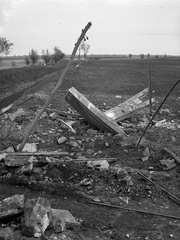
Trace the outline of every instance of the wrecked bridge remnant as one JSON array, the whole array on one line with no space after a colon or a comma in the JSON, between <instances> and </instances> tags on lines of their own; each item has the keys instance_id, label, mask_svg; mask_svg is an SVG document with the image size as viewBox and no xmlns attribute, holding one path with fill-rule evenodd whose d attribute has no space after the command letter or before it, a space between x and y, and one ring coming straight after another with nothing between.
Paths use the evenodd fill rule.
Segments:
<instances>
[{"instance_id":1,"label":"wrecked bridge remnant","mask_svg":"<svg viewBox=\"0 0 180 240\"><path fill-rule=\"evenodd\" d=\"M148 94L148 88L145 89L139 93L132 97L126 101L120 104L115 107L108 110L104 112L101 111L96 107L86 98L79 92L73 87L69 89L67 94L65 98L68 103L78 112L91 124L94 126L100 128L98 129L106 130L112 133L117 133L122 135L122 137L124 133L123 131L116 122L118 122L126 119L131 116L131 115L140 111L146 107L149 106L149 100L145 100Z\"/></svg>"},{"instance_id":2,"label":"wrecked bridge remnant","mask_svg":"<svg viewBox=\"0 0 180 240\"><path fill-rule=\"evenodd\" d=\"M148 88L145 89L132 97L124 102L104 112L105 115L111 118L115 121L117 122L122 121L126 119L132 115L132 114L136 113L149 106L149 100L146 100L146 98L148 94Z\"/></svg>"},{"instance_id":3,"label":"wrecked bridge remnant","mask_svg":"<svg viewBox=\"0 0 180 240\"><path fill-rule=\"evenodd\" d=\"M103 130L108 131L115 134L121 134L122 138L125 134L124 132L117 123L112 119L108 117L102 112L97 108L86 98L79 92L73 87L69 89L67 94L65 98L66 101L78 112L91 124L94 126L98 127L98 128Z\"/></svg>"}]
</instances>

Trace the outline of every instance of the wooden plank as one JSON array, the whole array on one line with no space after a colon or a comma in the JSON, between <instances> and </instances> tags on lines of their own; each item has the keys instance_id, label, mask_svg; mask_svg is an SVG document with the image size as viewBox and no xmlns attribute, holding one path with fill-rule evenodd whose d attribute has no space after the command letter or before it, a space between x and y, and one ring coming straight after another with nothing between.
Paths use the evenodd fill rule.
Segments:
<instances>
[{"instance_id":1,"label":"wooden plank","mask_svg":"<svg viewBox=\"0 0 180 240\"><path fill-rule=\"evenodd\" d=\"M116 106L115 107L104 112L105 115L111 118L116 122L121 121L127 118L134 113L140 111L144 108L148 106L149 106L149 100L147 101L142 100L147 97L148 93L148 88L147 88L145 89L124 102Z\"/></svg>"},{"instance_id":2,"label":"wooden plank","mask_svg":"<svg viewBox=\"0 0 180 240\"><path fill-rule=\"evenodd\" d=\"M0 154L5 154L7 156L13 155L18 156L68 156L69 154L69 152L63 152L53 151L51 152L0 152Z\"/></svg>"},{"instance_id":3,"label":"wooden plank","mask_svg":"<svg viewBox=\"0 0 180 240\"><path fill-rule=\"evenodd\" d=\"M81 116L79 115L74 113L64 112L66 111L61 111L54 109L46 108L46 111L54 113L52 112L55 112L59 114L60 115L68 117L66 116L68 116L76 118L79 118Z\"/></svg>"},{"instance_id":4,"label":"wooden plank","mask_svg":"<svg viewBox=\"0 0 180 240\"><path fill-rule=\"evenodd\" d=\"M79 92L73 87L69 89L67 94L65 98L66 101L79 113L92 125L98 128L99 129L103 130L116 134L121 134L123 137L125 134L124 132L120 127L115 121L108 117L102 112L97 108L86 98Z\"/></svg>"}]
</instances>

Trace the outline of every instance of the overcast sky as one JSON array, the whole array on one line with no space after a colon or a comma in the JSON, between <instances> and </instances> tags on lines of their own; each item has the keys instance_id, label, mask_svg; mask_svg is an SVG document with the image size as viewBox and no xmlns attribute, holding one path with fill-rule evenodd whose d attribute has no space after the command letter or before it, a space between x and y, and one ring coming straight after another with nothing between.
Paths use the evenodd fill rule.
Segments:
<instances>
[{"instance_id":1,"label":"overcast sky","mask_svg":"<svg viewBox=\"0 0 180 240\"><path fill-rule=\"evenodd\" d=\"M10 55L17 55L28 54L31 49L36 49L40 55L43 48L51 50L56 45L64 52L68 54L72 52L74 45L86 24L91 20L92 26L86 35L89 37L88 44L90 45L89 54L138 54L142 53L159 54L167 54L180 55L180 0L0 0L0 36L5 37L14 43L13 49Z\"/></svg>"}]
</instances>

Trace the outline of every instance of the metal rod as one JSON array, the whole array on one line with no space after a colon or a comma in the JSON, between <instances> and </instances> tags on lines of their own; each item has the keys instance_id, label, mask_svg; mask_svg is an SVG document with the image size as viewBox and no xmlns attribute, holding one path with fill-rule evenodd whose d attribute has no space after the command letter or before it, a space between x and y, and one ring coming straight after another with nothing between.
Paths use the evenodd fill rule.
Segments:
<instances>
[{"instance_id":1,"label":"metal rod","mask_svg":"<svg viewBox=\"0 0 180 240\"><path fill-rule=\"evenodd\" d=\"M178 216L169 215L161 213L154 212L150 212L145 210L140 210L132 208L123 207L109 204L104 203L100 203L96 202L88 201L88 203L101 206L113 208L124 210L129 211L139 212L140 213L153 215L163 217L169 218L176 219L180 220L180 217Z\"/></svg>"},{"instance_id":2,"label":"metal rod","mask_svg":"<svg viewBox=\"0 0 180 240\"><path fill-rule=\"evenodd\" d=\"M173 200L180 205L180 199L178 198L173 194L168 191L164 188L159 185L151 180L152 179L147 178L145 175L138 171L136 172L147 181L148 181L159 188L163 191Z\"/></svg>"},{"instance_id":3,"label":"metal rod","mask_svg":"<svg viewBox=\"0 0 180 240\"><path fill-rule=\"evenodd\" d=\"M139 144L140 143L148 128L156 115L166 100L170 94L176 86L180 81L179 79L173 86L164 99L154 114L147 125L144 131L137 144L136 148L138 148Z\"/></svg>"}]
</instances>

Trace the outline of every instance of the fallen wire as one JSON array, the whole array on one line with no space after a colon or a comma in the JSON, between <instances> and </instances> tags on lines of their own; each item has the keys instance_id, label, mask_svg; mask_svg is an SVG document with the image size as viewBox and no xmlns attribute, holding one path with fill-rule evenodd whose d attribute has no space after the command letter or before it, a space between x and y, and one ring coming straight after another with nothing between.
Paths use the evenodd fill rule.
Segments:
<instances>
[{"instance_id":1,"label":"fallen wire","mask_svg":"<svg viewBox=\"0 0 180 240\"><path fill-rule=\"evenodd\" d=\"M156 183L154 182L143 174L141 172L137 171L137 173L147 181L148 181L159 188L169 196L172 200L180 205L180 199L178 198L174 195L168 191L167 190Z\"/></svg>"},{"instance_id":2,"label":"fallen wire","mask_svg":"<svg viewBox=\"0 0 180 240\"><path fill-rule=\"evenodd\" d=\"M94 202L90 201L86 201L90 204L98 205L100 206L114 208L121 210L131 211L145 214L153 215L162 217L176 219L180 220L180 217L179 216L175 216L161 213L154 212L150 212L145 210L141 210L132 208L123 207L109 204L103 203Z\"/></svg>"},{"instance_id":3,"label":"fallen wire","mask_svg":"<svg viewBox=\"0 0 180 240\"><path fill-rule=\"evenodd\" d=\"M139 145L142 139L151 123L158 112L168 97L173 90L180 81L179 79L173 86L164 99L154 114L147 125L144 131L137 144L136 148L138 148Z\"/></svg>"}]
</instances>

